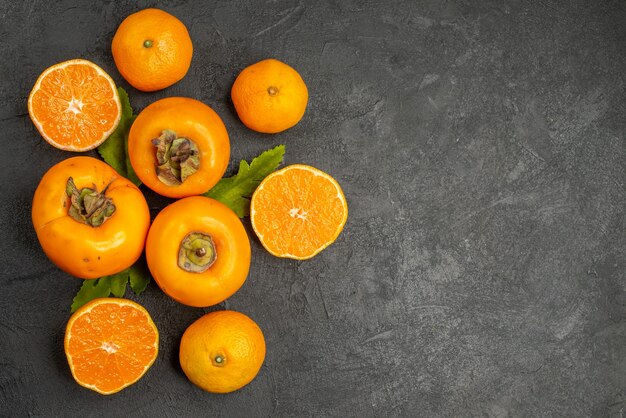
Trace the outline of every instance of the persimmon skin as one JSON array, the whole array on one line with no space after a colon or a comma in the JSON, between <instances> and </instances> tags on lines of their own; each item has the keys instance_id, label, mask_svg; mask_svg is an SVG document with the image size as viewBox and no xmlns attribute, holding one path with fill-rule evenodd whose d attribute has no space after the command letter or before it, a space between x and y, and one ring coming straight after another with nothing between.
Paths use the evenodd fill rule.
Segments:
<instances>
[{"instance_id":1,"label":"persimmon skin","mask_svg":"<svg viewBox=\"0 0 626 418\"><path fill-rule=\"evenodd\" d=\"M141 255L150 223L150 216L148 206L142 193L134 184L117 173L112 167L95 158L81 156L64 160L52 167L43 177L34 194L32 209L32 222L43 250L50 260L64 271L74 276L85 279L93 279L117 273L131 266ZM95 227L79 222L68 215L70 200L66 192L68 177L72 177L78 189L95 186L100 193L109 184L105 195L112 199L116 209L112 216L99 226Z\"/></svg>"},{"instance_id":2,"label":"persimmon skin","mask_svg":"<svg viewBox=\"0 0 626 418\"><path fill-rule=\"evenodd\" d=\"M249 272L251 252L249 239L241 221L231 209L216 200L201 196L193 196L176 201L165 208L158 214L149 231L146 246L146 256L149 269L156 282L163 291L175 300L183 304L196 307L206 307L220 303L232 295L243 285ZM178 256L181 242L190 232L200 232L211 236L214 243L217 257L213 265L207 270L201 273L188 272L178 266Z\"/></svg>"},{"instance_id":3,"label":"persimmon skin","mask_svg":"<svg viewBox=\"0 0 626 418\"><path fill-rule=\"evenodd\" d=\"M194 99L181 97L171 97L156 101L144 109L137 117L132 126L129 134L128 149L131 164L139 179L148 187L161 195L173 198L181 198L205 193L221 179L227 167L230 156L230 144L226 127L217 113L207 105ZM176 186L169 186L159 180L156 170L157 164L156 149L151 140L160 136L162 131L168 129L176 132L177 136L189 138L197 145L200 155L200 168L181 184Z\"/></svg>"}]
</instances>

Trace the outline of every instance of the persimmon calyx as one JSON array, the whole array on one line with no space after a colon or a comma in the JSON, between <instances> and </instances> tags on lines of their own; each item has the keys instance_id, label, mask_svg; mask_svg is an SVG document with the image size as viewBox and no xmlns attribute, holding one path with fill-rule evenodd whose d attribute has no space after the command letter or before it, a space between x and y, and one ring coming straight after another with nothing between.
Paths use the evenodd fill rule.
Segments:
<instances>
[{"instance_id":1,"label":"persimmon calyx","mask_svg":"<svg viewBox=\"0 0 626 418\"><path fill-rule=\"evenodd\" d=\"M178 266L185 271L195 273L201 273L209 269L214 263L217 257L215 245L211 236L200 232L191 232L185 236L180 245L178 260Z\"/></svg>"},{"instance_id":2,"label":"persimmon calyx","mask_svg":"<svg viewBox=\"0 0 626 418\"><path fill-rule=\"evenodd\" d=\"M198 171L200 164L200 159L198 147L191 139L177 136L176 132L169 130L163 130L160 136L152 140L153 145L158 149L156 153L158 165L156 169L159 180L169 186L177 186L181 184L190 176Z\"/></svg>"},{"instance_id":3,"label":"persimmon calyx","mask_svg":"<svg viewBox=\"0 0 626 418\"><path fill-rule=\"evenodd\" d=\"M91 188L86 188L78 189L74 182L72 177L69 177L66 186L66 192L70 199L70 206L68 211L68 215L77 221L93 227L97 227L101 225L114 214L116 208L112 200L105 195L110 183L99 193L95 185Z\"/></svg>"}]
</instances>

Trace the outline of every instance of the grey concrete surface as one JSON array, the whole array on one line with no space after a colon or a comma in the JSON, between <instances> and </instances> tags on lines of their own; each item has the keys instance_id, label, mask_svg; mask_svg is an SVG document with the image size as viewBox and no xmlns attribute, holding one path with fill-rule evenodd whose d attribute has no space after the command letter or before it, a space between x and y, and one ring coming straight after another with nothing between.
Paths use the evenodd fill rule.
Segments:
<instances>
[{"instance_id":1,"label":"grey concrete surface","mask_svg":"<svg viewBox=\"0 0 626 418\"><path fill-rule=\"evenodd\" d=\"M57 1L1 1L0 117L2 129L0 328L0 416L162 417L187 416L526 417L625 417L626 409L626 1L472 1L160 1ZM161 353L151 370L135 385L112 397L101 396L75 385L67 367L62 341L71 301L81 282L54 268L41 251L30 222L31 198L42 174L55 163L72 155L52 148L39 135L27 116L26 99L39 73L52 64L79 56L97 62L128 92L137 111L159 98L177 95L194 97L212 106L224 120L232 140L232 164L282 142L287 145L286 163L308 163L333 175L342 184L351 208L348 224L336 243L312 260L300 262L274 258L263 250L245 219L254 250L250 276L242 290L220 306L205 310L185 307L167 298L153 282L137 300L150 311L161 333ZM256 380L240 392L220 396L202 392L187 381L176 360L179 341L184 329L204 312L224 308L242 311L257 321L267 337L267 359ZM129 87L113 64L109 44L118 24L131 12L156 4L187 24L195 46L192 67L183 81L163 91L145 95ZM310 89L310 101L304 119L294 128L279 135L257 135L237 120L228 92L236 75L246 66L268 56L281 59L299 70ZM144 189L154 214L169 201Z\"/></svg>"}]
</instances>

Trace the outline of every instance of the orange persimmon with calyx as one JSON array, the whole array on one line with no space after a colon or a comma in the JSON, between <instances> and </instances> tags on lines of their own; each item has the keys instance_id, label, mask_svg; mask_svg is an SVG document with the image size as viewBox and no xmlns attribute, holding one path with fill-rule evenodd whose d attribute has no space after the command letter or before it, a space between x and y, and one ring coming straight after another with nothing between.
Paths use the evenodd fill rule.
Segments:
<instances>
[{"instance_id":1,"label":"orange persimmon with calyx","mask_svg":"<svg viewBox=\"0 0 626 418\"><path fill-rule=\"evenodd\" d=\"M220 117L210 107L195 99L179 97L172 97L159 100L146 107L137 117L132 126L129 134L128 149L131 164L138 177L147 187L164 196L178 198L202 194L214 186L222 177L227 167L230 156L230 143L226 129Z\"/></svg>"},{"instance_id":2,"label":"orange persimmon with calyx","mask_svg":"<svg viewBox=\"0 0 626 418\"><path fill-rule=\"evenodd\" d=\"M158 214L149 230L146 246L146 256L149 269L156 282L164 292L177 301L190 306L205 307L220 303L236 292L245 282L249 270L251 253L249 239L241 221L232 210L217 200L200 196L194 196L179 200L169 205Z\"/></svg>"},{"instance_id":3,"label":"orange persimmon with calyx","mask_svg":"<svg viewBox=\"0 0 626 418\"><path fill-rule=\"evenodd\" d=\"M67 273L83 279L92 279L117 273L131 266L141 256L150 222L149 209L143 194L133 183L121 176L110 166L94 158L82 156L64 160L49 169L40 182L34 194L32 209L32 222L42 248L51 261Z\"/></svg>"}]
</instances>

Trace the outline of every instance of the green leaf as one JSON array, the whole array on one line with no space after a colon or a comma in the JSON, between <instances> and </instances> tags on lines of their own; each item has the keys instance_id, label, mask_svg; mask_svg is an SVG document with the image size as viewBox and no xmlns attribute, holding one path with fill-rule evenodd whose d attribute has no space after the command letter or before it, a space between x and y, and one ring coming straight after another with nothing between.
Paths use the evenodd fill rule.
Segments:
<instances>
[{"instance_id":1,"label":"green leaf","mask_svg":"<svg viewBox=\"0 0 626 418\"><path fill-rule=\"evenodd\" d=\"M129 160L127 146L129 132L132 124L136 118L130 105L128 94L123 88L118 87L118 92L122 106L122 115L118 126L108 138L98 147L98 151L104 160L116 170L121 175L127 178L137 185L141 184L132 167Z\"/></svg>"},{"instance_id":2,"label":"green leaf","mask_svg":"<svg viewBox=\"0 0 626 418\"><path fill-rule=\"evenodd\" d=\"M110 296L110 286L108 281L105 277L100 279L90 280L84 280L80 290L74 298L71 307L71 311L72 313L93 299Z\"/></svg>"},{"instance_id":3,"label":"green leaf","mask_svg":"<svg viewBox=\"0 0 626 418\"><path fill-rule=\"evenodd\" d=\"M150 281L151 277L144 258L140 258L134 265L127 269L113 275L103 277L93 280L84 280L80 290L74 298L71 307L72 313L85 304L94 299L99 298L108 297L112 295L116 297L124 297L129 282L133 291L138 295L143 292Z\"/></svg>"},{"instance_id":4,"label":"green leaf","mask_svg":"<svg viewBox=\"0 0 626 418\"><path fill-rule=\"evenodd\" d=\"M141 185L141 180L137 176L130 162L130 159L128 153L128 139L130 128L136 119L137 115L133 115L129 120L128 124L128 128L125 132L124 136L125 154L125 162L126 168L127 178L137 186Z\"/></svg>"},{"instance_id":5,"label":"green leaf","mask_svg":"<svg viewBox=\"0 0 626 418\"><path fill-rule=\"evenodd\" d=\"M110 292L116 297L124 297L128 283L129 269L128 269L114 275L103 278L109 280Z\"/></svg>"},{"instance_id":6,"label":"green leaf","mask_svg":"<svg viewBox=\"0 0 626 418\"><path fill-rule=\"evenodd\" d=\"M285 151L285 145L280 145L264 152L252 160L249 165L244 159L240 162L237 174L231 177L220 180L211 190L203 195L213 198L223 203L232 209L241 218L249 215L250 207L250 199L255 190L262 180L276 169L280 164L283 158Z\"/></svg>"},{"instance_id":7,"label":"green leaf","mask_svg":"<svg viewBox=\"0 0 626 418\"><path fill-rule=\"evenodd\" d=\"M131 288L137 295L141 294L146 288L151 279L151 276L145 263L145 260L139 259L141 260L136 263L128 270L129 276L129 280Z\"/></svg>"}]
</instances>

